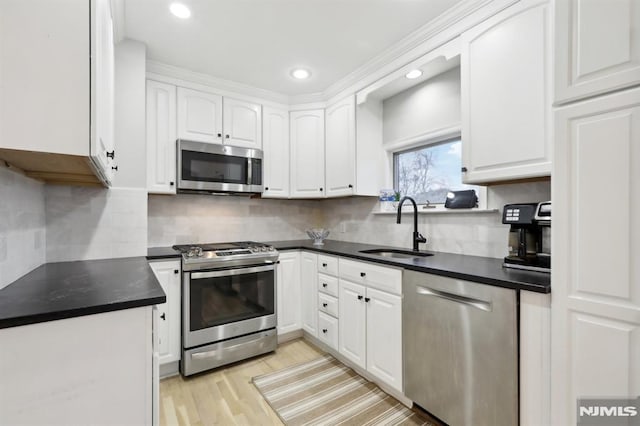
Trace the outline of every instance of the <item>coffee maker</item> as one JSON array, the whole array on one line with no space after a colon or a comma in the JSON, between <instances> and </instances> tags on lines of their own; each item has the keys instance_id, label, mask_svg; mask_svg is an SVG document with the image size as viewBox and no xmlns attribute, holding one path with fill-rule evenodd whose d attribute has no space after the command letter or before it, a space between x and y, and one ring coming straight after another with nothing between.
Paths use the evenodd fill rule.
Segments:
<instances>
[{"instance_id":1,"label":"coffee maker","mask_svg":"<svg viewBox=\"0 0 640 426\"><path fill-rule=\"evenodd\" d=\"M502 223L510 225L508 241L508 256L504 258L503 267L529 270L549 273L551 269L551 202L512 204L504 205Z\"/></svg>"}]
</instances>

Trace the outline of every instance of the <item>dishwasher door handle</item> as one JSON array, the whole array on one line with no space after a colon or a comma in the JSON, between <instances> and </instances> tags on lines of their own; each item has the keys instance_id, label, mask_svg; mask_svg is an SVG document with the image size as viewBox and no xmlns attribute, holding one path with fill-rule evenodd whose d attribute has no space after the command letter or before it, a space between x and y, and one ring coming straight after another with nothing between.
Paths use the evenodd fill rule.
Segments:
<instances>
[{"instance_id":1,"label":"dishwasher door handle","mask_svg":"<svg viewBox=\"0 0 640 426\"><path fill-rule=\"evenodd\" d=\"M492 312L492 303L468 297L446 292L429 288L423 286L417 285L416 290L418 294L437 297L469 306L488 312Z\"/></svg>"}]
</instances>

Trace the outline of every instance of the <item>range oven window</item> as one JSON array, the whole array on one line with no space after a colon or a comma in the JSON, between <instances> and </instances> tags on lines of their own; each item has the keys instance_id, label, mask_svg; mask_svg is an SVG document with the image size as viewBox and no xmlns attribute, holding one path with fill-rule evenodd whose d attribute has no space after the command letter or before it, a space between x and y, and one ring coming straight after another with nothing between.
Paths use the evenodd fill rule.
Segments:
<instances>
[{"instance_id":1,"label":"range oven window","mask_svg":"<svg viewBox=\"0 0 640 426\"><path fill-rule=\"evenodd\" d=\"M182 159L181 170L183 180L237 184L246 184L248 179L248 158L225 155L184 150L182 150Z\"/></svg>"},{"instance_id":2,"label":"range oven window","mask_svg":"<svg viewBox=\"0 0 640 426\"><path fill-rule=\"evenodd\" d=\"M190 331L195 331L229 323L246 320L272 314L275 312L275 284L273 271L266 271L235 275L195 279L191 279L189 292L190 304L190 321L189 325Z\"/></svg>"}]
</instances>

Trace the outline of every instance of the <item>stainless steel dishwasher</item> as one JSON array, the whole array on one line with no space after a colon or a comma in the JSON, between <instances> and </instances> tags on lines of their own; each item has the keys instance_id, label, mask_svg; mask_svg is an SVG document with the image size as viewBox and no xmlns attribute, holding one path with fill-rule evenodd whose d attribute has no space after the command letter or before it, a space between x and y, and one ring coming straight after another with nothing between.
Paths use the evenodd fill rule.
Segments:
<instances>
[{"instance_id":1,"label":"stainless steel dishwasher","mask_svg":"<svg viewBox=\"0 0 640 426\"><path fill-rule=\"evenodd\" d=\"M512 426L518 424L518 387L517 308L516 291L423 273L405 271L403 279L403 340L405 395L421 407L451 426L468 425L505 425Z\"/></svg>"}]
</instances>

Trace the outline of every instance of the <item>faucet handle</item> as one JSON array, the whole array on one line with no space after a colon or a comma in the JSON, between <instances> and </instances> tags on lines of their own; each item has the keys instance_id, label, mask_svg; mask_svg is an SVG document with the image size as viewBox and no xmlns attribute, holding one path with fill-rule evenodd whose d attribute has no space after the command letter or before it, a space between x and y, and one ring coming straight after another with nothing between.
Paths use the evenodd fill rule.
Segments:
<instances>
[{"instance_id":1,"label":"faucet handle","mask_svg":"<svg viewBox=\"0 0 640 426\"><path fill-rule=\"evenodd\" d=\"M422 235L422 234L418 232L416 239L417 242L422 243L427 243L427 238Z\"/></svg>"}]
</instances>

